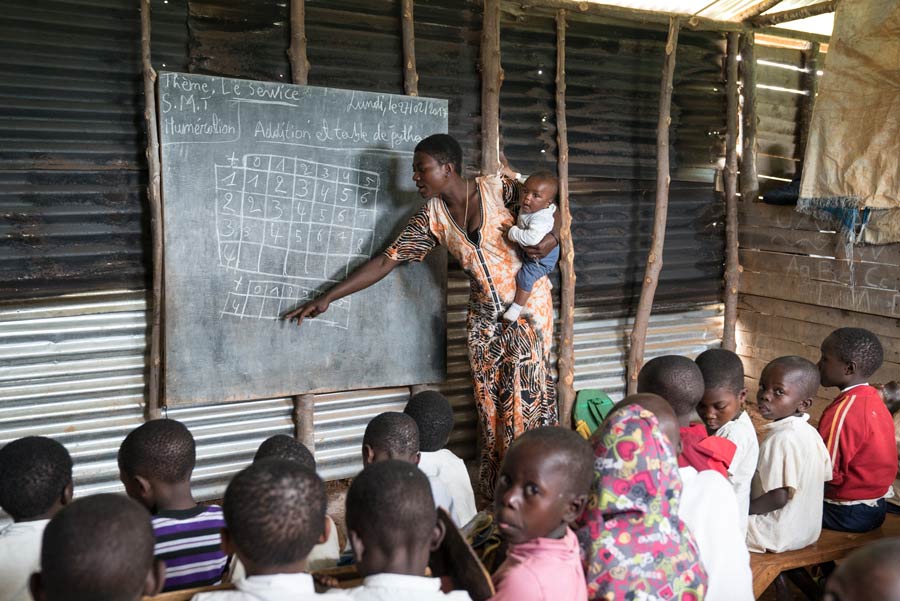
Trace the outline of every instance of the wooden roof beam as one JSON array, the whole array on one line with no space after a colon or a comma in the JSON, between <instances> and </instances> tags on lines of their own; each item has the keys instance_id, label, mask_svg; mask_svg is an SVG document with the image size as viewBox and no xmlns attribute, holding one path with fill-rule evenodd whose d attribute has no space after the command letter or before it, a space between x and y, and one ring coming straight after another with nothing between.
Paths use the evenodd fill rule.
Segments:
<instances>
[{"instance_id":1,"label":"wooden roof beam","mask_svg":"<svg viewBox=\"0 0 900 601\"><path fill-rule=\"evenodd\" d=\"M769 10L784 0L763 0L738 14L734 18L734 20L742 22L755 17Z\"/></svg>"},{"instance_id":2,"label":"wooden roof beam","mask_svg":"<svg viewBox=\"0 0 900 601\"><path fill-rule=\"evenodd\" d=\"M750 19L749 22L752 26L758 28L770 26L792 21L803 19L822 14L830 13L835 11L837 0L828 0L819 3L803 7L775 13L758 16Z\"/></svg>"},{"instance_id":3,"label":"wooden roof beam","mask_svg":"<svg viewBox=\"0 0 900 601\"><path fill-rule=\"evenodd\" d=\"M696 16L684 15L676 15L666 12L645 10L599 4L591 2L572 0L533 0L521 2L522 10L533 8L541 8L566 9L573 13L581 13L640 23L651 23L668 25L670 17L679 16L682 29L716 31L745 31L748 27L742 23L734 21L723 21Z\"/></svg>"}]
</instances>

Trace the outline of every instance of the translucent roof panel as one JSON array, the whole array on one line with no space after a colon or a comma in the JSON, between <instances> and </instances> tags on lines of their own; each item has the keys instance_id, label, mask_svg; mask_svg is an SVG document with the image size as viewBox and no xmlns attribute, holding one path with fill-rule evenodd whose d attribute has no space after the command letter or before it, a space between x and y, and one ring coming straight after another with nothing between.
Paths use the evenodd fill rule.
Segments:
<instances>
[{"instance_id":1,"label":"translucent roof panel","mask_svg":"<svg viewBox=\"0 0 900 601\"><path fill-rule=\"evenodd\" d=\"M644 10L684 15L695 15L717 20L732 21L749 8L758 5L761 0L587 0L595 3ZM804 31L830 36L833 25L833 13L781 24L780 27L793 30ZM766 13L780 12L818 3L823 0L783 0Z\"/></svg>"}]
</instances>

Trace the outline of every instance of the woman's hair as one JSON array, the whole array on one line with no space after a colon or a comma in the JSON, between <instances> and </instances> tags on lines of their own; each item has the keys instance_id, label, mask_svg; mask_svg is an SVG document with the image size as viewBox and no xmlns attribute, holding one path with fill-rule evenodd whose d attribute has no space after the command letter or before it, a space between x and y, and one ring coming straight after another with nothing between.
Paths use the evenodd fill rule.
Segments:
<instances>
[{"instance_id":1,"label":"woman's hair","mask_svg":"<svg viewBox=\"0 0 900 601\"><path fill-rule=\"evenodd\" d=\"M452 165L457 174L461 174L462 168L462 150L458 142L451 136L447 134L433 134L420 141L415 148L415 152L422 152L432 157L441 165L448 164Z\"/></svg>"}]
</instances>

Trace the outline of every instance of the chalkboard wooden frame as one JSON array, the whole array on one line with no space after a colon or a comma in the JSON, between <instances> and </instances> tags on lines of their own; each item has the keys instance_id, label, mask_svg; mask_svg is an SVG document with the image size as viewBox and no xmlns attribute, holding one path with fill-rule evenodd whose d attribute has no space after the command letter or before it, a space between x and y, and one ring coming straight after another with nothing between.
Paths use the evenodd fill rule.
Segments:
<instances>
[{"instance_id":1,"label":"chalkboard wooden frame","mask_svg":"<svg viewBox=\"0 0 900 601\"><path fill-rule=\"evenodd\" d=\"M165 254L165 403L170 406L289 396L300 394L418 384L444 380L446 368L446 253L439 248L422 263L401 266L378 284L333 304L328 312L298 328L277 317L323 291L387 245L422 202L411 179L412 149L422 137L447 131L447 100L163 72L159 80L158 99L161 148Z\"/></svg>"}]
</instances>

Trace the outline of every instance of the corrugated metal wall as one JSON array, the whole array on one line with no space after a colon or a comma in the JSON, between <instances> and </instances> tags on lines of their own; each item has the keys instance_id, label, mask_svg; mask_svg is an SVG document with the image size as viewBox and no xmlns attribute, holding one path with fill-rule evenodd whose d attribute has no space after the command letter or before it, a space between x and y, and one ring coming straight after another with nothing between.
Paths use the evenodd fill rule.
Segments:
<instances>
[{"instance_id":1,"label":"corrugated metal wall","mask_svg":"<svg viewBox=\"0 0 900 601\"><path fill-rule=\"evenodd\" d=\"M143 292L109 292L23 302L0 309L0 446L25 435L48 435L65 444L75 459L76 488L79 495L120 489L115 455L124 436L143 421L147 355L146 332L148 316ZM271 434L293 432L290 398L273 399L169 409L167 416L187 423L198 443L198 464L193 478L198 499L220 499L230 477L250 461L259 444ZM384 411L402 410L409 393L405 387L318 395L315 405L316 457L324 479L350 478L360 467L360 445L365 426L372 417ZM607 317L591 309L577 309L575 331L576 388L603 388L615 398L623 394L626 351L631 319ZM670 352L693 356L719 343L722 327L722 305L709 305L692 311L654 315L651 319L647 347L647 358ZM457 341L450 356L448 380L444 387L457 416L451 447L464 458L474 458L476 421L470 394L467 362L460 341L464 334L464 312L460 304L466 295L464 279L451 280L451 294L455 307L450 316L449 336Z\"/></svg>"},{"instance_id":2,"label":"corrugated metal wall","mask_svg":"<svg viewBox=\"0 0 900 601\"><path fill-rule=\"evenodd\" d=\"M568 140L570 147L570 185L577 280L576 297L577 306L601 307L609 313L629 313L636 306L650 240L655 200L655 145L660 77L666 32L662 27L651 25L629 27L601 22L587 14L568 13L566 63ZM724 41L721 34L684 31L679 37L672 111L671 141L672 181L662 274L655 301L660 309L715 302L720 298L724 252L723 202L713 183L724 153ZM556 168L555 89L556 51L555 12L505 1L501 33L502 59L505 76L501 93L501 123L505 153L516 168L524 172Z\"/></svg>"},{"instance_id":3,"label":"corrugated metal wall","mask_svg":"<svg viewBox=\"0 0 900 601\"><path fill-rule=\"evenodd\" d=\"M759 117L758 136L759 151L758 156L760 194L782 187L799 174L802 161L801 126L800 122L804 107L809 101L811 79L820 75L810 73L806 64L809 51L793 48L777 47L758 43L756 47L758 100L757 109ZM824 61L824 54L818 62L818 70L822 69Z\"/></svg>"},{"instance_id":4,"label":"corrugated metal wall","mask_svg":"<svg viewBox=\"0 0 900 601\"><path fill-rule=\"evenodd\" d=\"M4 218L0 255L0 444L28 433L57 436L74 453L79 494L118 488L115 454L123 435L141 422L146 376L146 303L148 225L145 205L138 10L115 0L44 0L39 5L13 0L0 27L0 162L0 204ZM569 117L579 282L576 318L576 386L602 387L615 395L623 388L628 311L639 290L638 264L643 260L652 216L652 148L664 32L598 24L580 14L569 27ZM666 351L693 355L717 342L722 328L718 300L722 232L711 180L721 149L721 40L713 34L684 34L680 50L673 122L675 178L660 306L651 323L648 356ZM156 68L286 81L287 4L258 0L153 0L153 49ZM395 0L307 1L311 84L397 92L401 90L399 3ZM509 158L523 170L555 165L553 86L556 33L549 13L521 20L516 3L504 3L502 128ZM469 172L480 163L479 1L419 0L415 9L420 93L451 99L450 131L463 143ZM292 430L290 400L273 399L168 410L168 416L187 422L198 440L199 461L195 477L200 498L220 497L229 476L246 463L265 436ZM315 409L317 456L325 478L348 477L358 469L359 444L366 422L379 412L404 406L406 389L384 389L319 395ZM448 312L448 379L442 386L457 413L452 445L464 457L474 458L476 424L465 347L466 278L457 268L450 273Z\"/></svg>"},{"instance_id":5,"label":"corrugated metal wall","mask_svg":"<svg viewBox=\"0 0 900 601\"><path fill-rule=\"evenodd\" d=\"M115 0L10 0L3 3L4 15L0 22L0 214L0 297L5 299L97 290L145 287L148 276L148 220L144 209L143 104L140 71L140 24L137 4ZM174 3L154 2L156 50L176 68L184 67L186 27Z\"/></svg>"}]
</instances>

